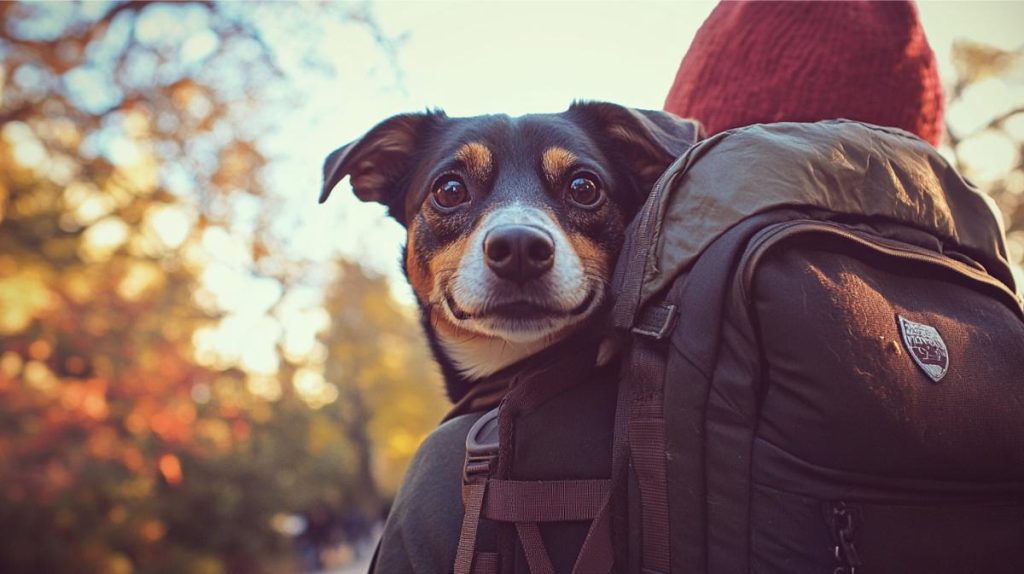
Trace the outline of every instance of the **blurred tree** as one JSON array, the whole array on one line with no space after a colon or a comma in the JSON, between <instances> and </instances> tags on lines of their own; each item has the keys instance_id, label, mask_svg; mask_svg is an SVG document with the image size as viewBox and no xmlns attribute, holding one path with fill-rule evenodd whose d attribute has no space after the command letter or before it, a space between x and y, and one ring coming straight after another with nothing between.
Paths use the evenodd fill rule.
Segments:
<instances>
[{"instance_id":1,"label":"blurred tree","mask_svg":"<svg viewBox=\"0 0 1024 574\"><path fill-rule=\"evenodd\" d=\"M957 75L949 94L947 118L947 151L960 171L994 200L1002 213L1007 235L1009 250L1019 288L1024 289L1024 184L1024 46L1008 51L961 39L954 45L953 62Z\"/></svg>"},{"instance_id":2,"label":"blurred tree","mask_svg":"<svg viewBox=\"0 0 1024 574\"><path fill-rule=\"evenodd\" d=\"M435 426L447 403L443 393L438 370L419 329L415 309L395 303L384 277L371 274L353 263L343 262L339 265L338 277L327 293L326 308L332 317L331 328L322 336L329 358L324 377L339 387L339 415L360 461L358 468L368 471L357 484L365 504L377 504L381 498L393 496L407 463L429 429Z\"/></svg>"},{"instance_id":3,"label":"blurred tree","mask_svg":"<svg viewBox=\"0 0 1024 574\"><path fill-rule=\"evenodd\" d=\"M436 421L430 416L380 428L373 426L395 404L423 400L431 383L410 361L425 361L414 323L393 301L383 280L346 266L331 296L335 317L362 303L378 308L331 331L326 344L346 348L345 336L366 347L348 369L322 380L326 357L316 348L297 353L276 335L286 314L287 294L301 289L306 264L283 254L265 221L275 209L261 176L268 161L258 144L274 119L265 112L269 102L287 96L275 52L261 37L253 12L231 4L203 2L0 3L0 338L0 517L0 572L206 573L272 571L289 548L287 515L322 508L378 513L396 479L378 485L375 477L396 475L412 451L408 444L388 447L391 427L415 443ZM239 279L239 288L267 291L261 331L270 331L272 357L230 357L203 338L233 320L232 302L208 289L210 281ZM296 5L290 13L303 27L325 14L373 25L365 10L352 14L328 5ZM374 372L370 352L379 334L403 359L388 359ZM259 333L241 328L239 346L250 347ZM371 459L387 467L375 476ZM399 396L382 400L382 388Z\"/></svg>"}]
</instances>

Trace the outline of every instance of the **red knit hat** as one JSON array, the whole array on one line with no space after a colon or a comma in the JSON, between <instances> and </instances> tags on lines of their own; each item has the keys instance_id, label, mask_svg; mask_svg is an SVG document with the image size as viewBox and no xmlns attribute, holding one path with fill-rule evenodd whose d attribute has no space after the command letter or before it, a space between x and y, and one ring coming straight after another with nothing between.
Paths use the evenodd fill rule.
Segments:
<instances>
[{"instance_id":1,"label":"red knit hat","mask_svg":"<svg viewBox=\"0 0 1024 574\"><path fill-rule=\"evenodd\" d=\"M665 111L702 121L709 134L744 125L782 121L809 121L843 118L906 129L937 146L943 134L944 100L936 62L912 2L722 2L715 8L696 35L681 64L665 104Z\"/></svg>"}]
</instances>

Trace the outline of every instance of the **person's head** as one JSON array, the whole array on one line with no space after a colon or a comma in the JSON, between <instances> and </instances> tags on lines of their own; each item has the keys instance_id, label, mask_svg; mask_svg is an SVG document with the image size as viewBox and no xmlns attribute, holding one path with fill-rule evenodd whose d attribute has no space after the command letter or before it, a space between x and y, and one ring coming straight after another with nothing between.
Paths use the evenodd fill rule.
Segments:
<instances>
[{"instance_id":1,"label":"person's head","mask_svg":"<svg viewBox=\"0 0 1024 574\"><path fill-rule=\"evenodd\" d=\"M913 2L721 2L702 25L682 62L665 104L665 111L702 121L709 135L743 125L784 121L813 121L842 118L901 128L937 145L943 134L944 99L935 58L926 38Z\"/></svg>"}]
</instances>

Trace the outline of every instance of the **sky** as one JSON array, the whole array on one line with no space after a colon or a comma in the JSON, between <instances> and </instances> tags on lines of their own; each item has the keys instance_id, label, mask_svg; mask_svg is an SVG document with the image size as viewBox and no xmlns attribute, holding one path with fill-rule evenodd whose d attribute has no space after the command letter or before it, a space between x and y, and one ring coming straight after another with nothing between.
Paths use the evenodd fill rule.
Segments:
<instances>
[{"instance_id":1,"label":"sky","mask_svg":"<svg viewBox=\"0 0 1024 574\"><path fill-rule=\"evenodd\" d=\"M288 49L297 42L279 22L293 5L265 4L262 25L265 38L281 51L281 65L303 98L281 115L277 128L262 142L273 159L268 187L283 198L283 210L275 216L290 253L326 263L341 253L391 277L395 296L410 305L414 299L400 271L399 253L405 236L403 228L389 219L381 205L359 203L343 181L324 205L318 205L322 161L330 151L355 139L377 123L393 114L439 107L454 116L499 113L561 112L575 99L604 100L640 108L660 109L687 46L715 3L639 1L488 2L380 1L371 4L384 37L402 39L391 59L364 25L354 23L329 25L325 34L296 43L327 64L328 73L302 65L306 53ZM1024 44L1018 22L1024 22L1024 2L921 2L920 15L947 84L954 78L949 57L957 37L983 42L1010 50ZM239 288L238 280L211 273L206 286L232 301L234 319L212 336L211 344L245 340L243 363L262 371L273 371L273 343L283 332L263 313L281 293L268 288ZM1024 80L1012 86L998 80L984 82L965 97L965 105L948 111L953 125L976 126L1001 111L1024 104ZM1014 150L1000 141L982 142L971 150L980 166L997 176L1014 160ZM325 319L314 313L284 327L284 337L296 339L296 348L308 348ZM230 248L231 237L222 237L221 253ZM316 301L311 293L306 293L307 304Z\"/></svg>"},{"instance_id":2,"label":"sky","mask_svg":"<svg viewBox=\"0 0 1024 574\"><path fill-rule=\"evenodd\" d=\"M404 231L376 205L357 202L344 181L324 206L316 205L323 158L332 150L356 138L378 122L393 114L439 107L454 115L505 113L560 112L574 99L606 100L634 107L659 109L692 37L715 4L710 2L477 2L379 1L373 6L385 36L406 38L397 52L397 71L361 26L343 26L323 40L322 53L336 69L336 77L312 79L307 98L270 142L273 149L283 152L276 173L299 222L292 246L309 257L328 257L336 250L395 275ZM949 55L954 39L964 37L1009 49L1024 44L1018 23L1024 21L1024 2L925 2L920 5L920 15L947 82L953 77ZM1024 100L1024 95L996 87L993 93L982 94L970 115L980 117Z\"/></svg>"},{"instance_id":3,"label":"sky","mask_svg":"<svg viewBox=\"0 0 1024 574\"><path fill-rule=\"evenodd\" d=\"M641 6L612 2L530 3L377 2L376 15L385 35L406 38L399 49L396 70L365 30L357 26L342 26L338 34L326 39L324 54L338 72L335 78L317 78L318 87L311 90L304 106L278 135L289 157L278 164L282 178L290 182L300 206L302 226L294 240L297 249L309 257L327 256L337 250L387 272L397 272L400 245L404 237L402 228L388 219L380 206L358 203L343 182L325 205L316 206L322 160L330 151L354 139L391 114L438 107L455 116L498 113L558 112L575 99L609 100L638 107L659 108L679 60L697 27L711 8L709 4L645 3ZM673 21L680 23L669 32L664 23Z\"/></svg>"}]
</instances>

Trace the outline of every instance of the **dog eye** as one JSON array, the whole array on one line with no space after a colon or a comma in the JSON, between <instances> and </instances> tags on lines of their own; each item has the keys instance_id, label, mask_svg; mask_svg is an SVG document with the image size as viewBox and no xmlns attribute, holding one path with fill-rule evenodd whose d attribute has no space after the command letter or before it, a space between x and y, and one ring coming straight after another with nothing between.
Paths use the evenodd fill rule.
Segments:
<instances>
[{"instance_id":1,"label":"dog eye","mask_svg":"<svg viewBox=\"0 0 1024 574\"><path fill-rule=\"evenodd\" d=\"M601 188L594 177L586 175L578 175L569 183L569 196L572 202L582 207L593 207L597 205L602 198Z\"/></svg>"},{"instance_id":2,"label":"dog eye","mask_svg":"<svg viewBox=\"0 0 1024 574\"><path fill-rule=\"evenodd\" d=\"M468 189L462 180L456 177L450 175L441 177L435 184L432 194L434 202L440 207L446 209L450 209L468 201L469 197Z\"/></svg>"}]
</instances>

